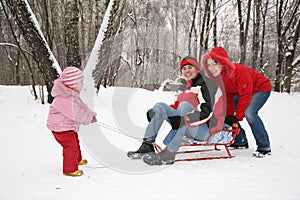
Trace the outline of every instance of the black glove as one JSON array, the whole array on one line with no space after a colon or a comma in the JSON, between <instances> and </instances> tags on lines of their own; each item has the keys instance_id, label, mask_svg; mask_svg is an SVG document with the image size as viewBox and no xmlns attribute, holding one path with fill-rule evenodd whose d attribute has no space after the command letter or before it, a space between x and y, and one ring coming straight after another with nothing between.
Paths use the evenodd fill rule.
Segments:
<instances>
[{"instance_id":1,"label":"black glove","mask_svg":"<svg viewBox=\"0 0 300 200\"><path fill-rule=\"evenodd\" d=\"M183 91L185 89L187 82L185 79L180 79L179 82L180 82L180 86L179 86L178 90Z\"/></svg>"},{"instance_id":2,"label":"black glove","mask_svg":"<svg viewBox=\"0 0 300 200\"><path fill-rule=\"evenodd\" d=\"M238 122L237 118L234 116L226 116L225 121L226 124L230 126L234 125L233 124Z\"/></svg>"},{"instance_id":3,"label":"black glove","mask_svg":"<svg viewBox=\"0 0 300 200\"><path fill-rule=\"evenodd\" d=\"M147 119L149 123L150 122L154 116L155 115L155 111L154 113L153 109L149 109L146 114L147 115Z\"/></svg>"},{"instance_id":4,"label":"black glove","mask_svg":"<svg viewBox=\"0 0 300 200\"><path fill-rule=\"evenodd\" d=\"M180 116L171 116L173 117L168 117L169 119L173 130L176 130L181 127L185 125L185 122L184 117Z\"/></svg>"}]
</instances>

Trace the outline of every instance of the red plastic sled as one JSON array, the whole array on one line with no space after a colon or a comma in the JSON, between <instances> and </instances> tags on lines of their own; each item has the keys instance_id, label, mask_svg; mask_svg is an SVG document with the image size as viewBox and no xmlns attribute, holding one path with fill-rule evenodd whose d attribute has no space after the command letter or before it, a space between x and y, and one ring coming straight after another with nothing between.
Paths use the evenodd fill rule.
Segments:
<instances>
[{"instance_id":1,"label":"red plastic sled","mask_svg":"<svg viewBox=\"0 0 300 200\"><path fill-rule=\"evenodd\" d=\"M173 162L190 161L206 160L219 159L223 159L232 158L235 156L232 156L228 147L230 145L234 142L236 135L238 135L240 130L239 126L238 128L238 123L236 123L232 125L232 129L230 130L224 130L221 132L230 132L232 133L232 137L230 141L226 143L210 143L210 139L216 134L211 134L207 140L206 142L195 142L190 144L182 143L179 150L176 154L177 159ZM216 156L203 155L204 154L202 153L215 151L216 152L221 152L222 148L225 149L226 154ZM155 148L158 153L162 150L160 146L156 144L155 143ZM192 155L193 153L194 157L188 156L185 155ZM183 148L187 148L186 150L182 150ZM183 156L178 156L178 155L182 155Z\"/></svg>"},{"instance_id":2,"label":"red plastic sled","mask_svg":"<svg viewBox=\"0 0 300 200\"><path fill-rule=\"evenodd\" d=\"M233 124L233 125L231 130L224 130L221 132L231 132L232 134L232 138L229 142L225 143L210 143L210 138L214 136L216 134L211 134L207 140L207 141L203 143L197 142L191 144L187 144L183 143L180 147L179 152L178 150L177 155L182 155L182 156L178 158L173 162L188 161L206 160L219 159L225 159L235 157L233 156L232 156L228 147L230 145L234 142L236 135L238 135L240 130L238 126L238 123ZM211 156L208 154L204 154L202 153L214 151L219 153L223 149L225 149L226 154L221 155ZM188 156L190 157L186 157L186 155L192 155L193 153L194 157ZM183 148L187 148L186 150L182 150Z\"/></svg>"}]
</instances>

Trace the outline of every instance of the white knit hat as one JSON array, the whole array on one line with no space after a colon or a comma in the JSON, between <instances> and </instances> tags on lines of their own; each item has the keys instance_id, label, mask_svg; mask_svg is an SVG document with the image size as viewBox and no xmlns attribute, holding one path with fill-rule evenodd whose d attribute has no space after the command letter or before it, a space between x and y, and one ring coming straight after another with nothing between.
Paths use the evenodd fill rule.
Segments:
<instances>
[{"instance_id":1,"label":"white knit hat","mask_svg":"<svg viewBox=\"0 0 300 200\"><path fill-rule=\"evenodd\" d=\"M84 78L83 74L81 70L75 67L69 66L71 67L66 67L60 75L60 78L64 85L68 86L66 87L74 88L76 87L76 83L77 83L83 80Z\"/></svg>"}]
</instances>

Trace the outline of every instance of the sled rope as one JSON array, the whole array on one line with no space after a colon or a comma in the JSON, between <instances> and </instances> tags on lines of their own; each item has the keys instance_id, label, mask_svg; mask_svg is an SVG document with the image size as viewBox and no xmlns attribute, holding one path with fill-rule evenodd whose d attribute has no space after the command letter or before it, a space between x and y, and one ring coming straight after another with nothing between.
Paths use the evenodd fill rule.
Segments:
<instances>
[{"instance_id":1,"label":"sled rope","mask_svg":"<svg viewBox=\"0 0 300 200\"><path fill-rule=\"evenodd\" d=\"M99 126L115 132L129 137L137 140L142 143L142 142L146 142L148 141L144 141L143 138L142 138L129 134L126 132L122 130L112 126L104 123L102 122L96 122L97 126L98 124ZM153 145L157 152L160 152L162 150L160 146L153 142L147 142Z\"/></svg>"},{"instance_id":2,"label":"sled rope","mask_svg":"<svg viewBox=\"0 0 300 200\"><path fill-rule=\"evenodd\" d=\"M121 134L132 138L138 140L142 142L143 140L142 138L129 134L126 132L122 130L112 126L104 123L102 122L96 122L99 126L115 132Z\"/></svg>"}]
</instances>

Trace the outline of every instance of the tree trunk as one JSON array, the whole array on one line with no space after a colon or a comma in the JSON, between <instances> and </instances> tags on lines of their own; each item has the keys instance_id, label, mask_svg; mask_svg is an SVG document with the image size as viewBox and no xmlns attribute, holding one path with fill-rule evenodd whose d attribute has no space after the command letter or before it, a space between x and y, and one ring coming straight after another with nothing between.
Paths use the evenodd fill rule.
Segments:
<instances>
[{"instance_id":1,"label":"tree trunk","mask_svg":"<svg viewBox=\"0 0 300 200\"><path fill-rule=\"evenodd\" d=\"M254 17L253 32L253 39L252 50L253 54L252 59L252 65L254 70L259 71L259 70L261 66L259 66L259 62L258 58L259 50L260 29L261 19L261 7L262 1L260 0L254 0L254 6L253 13Z\"/></svg>"},{"instance_id":2,"label":"tree trunk","mask_svg":"<svg viewBox=\"0 0 300 200\"><path fill-rule=\"evenodd\" d=\"M216 5L216 0L213 0L213 17L214 15L213 20L213 43L215 48L218 44L217 37L217 13L216 8L217 10Z\"/></svg>"},{"instance_id":3,"label":"tree trunk","mask_svg":"<svg viewBox=\"0 0 300 200\"><path fill-rule=\"evenodd\" d=\"M296 47L299 39L300 31L300 22L298 19L298 22L296 26L295 27L294 31L292 31L293 35L293 37L291 37L291 41L289 45L287 46L290 47L286 50L287 52L285 71L285 91L288 93L290 93L291 89L292 73L295 66L292 65L295 55Z\"/></svg>"},{"instance_id":4,"label":"tree trunk","mask_svg":"<svg viewBox=\"0 0 300 200\"><path fill-rule=\"evenodd\" d=\"M283 86L288 87L285 88L286 92L290 92L290 84L291 80L292 68L291 64L294 57L295 49L298 39L299 35L298 31L299 27L299 18L295 17L297 12L299 8L300 0L293 1L293 5L292 3L288 8L287 6L287 2L283 0L277 0L276 3L277 30L278 50L278 62L277 67L275 73L275 91L283 91ZM290 29L293 23L297 25L296 29L291 31L290 35L288 35ZM291 40L296 43L291 49L290 47L290 41L289 43L290 38L295 38ZM298 37L296 39L295 37L298 33ZM285 55L289 55L286 58Z\"/></svg>"},{"instance_id":5,"label":"tree trunk","mask_svg":"<svg viewBox=\"0 0 300 200\"><path fill-rule=\"evenodd\" d=\"M264 68L264 49L265 41L266 25L266 20L268 8L268 5L269 1L267 0L264 6L263 5L264 9L264 10L262 14L262 33L261 38L260 51L259 62L259 66Z\"/></svg>"},{"instance_id":6,"label":"tree trunk","mask_svg":"<svg viewBox=\"0 0 300 200\"><path fill-rule=\"evenodd\" d=\"M199 0L196 0L195 2L195 6L193 11L192 18L191 27L189 32L188 45L188 55L191 55L191 48L192 38L193 32L195 25L196 13L198 5Z\"/></svg>"},{"instance_id":7,"label":"tree trunk","mask_svg":"<svg viewBox=\"0 0 300 200\"><path fill-rule=\"evenodd\" d=\"M251 4L251 0L248 0L247 9L246 24L244 23L242 9L242 2L241 0L237 0L238 11L238 15L240 34L239 38L240 52L240 59L239 63L245 64L246 56L247 42L248 30L250 18Z\"/></svg>"},{"instance_id":8,"label":"tree trunk","mask_svg":"<svg viewBox=\"0 0 300 200\"><path fill-rule=\"evenodd\" d=\"M81 66L81 60L79 52L79 34L78 30L79 20L79 12L78 7L77 0L66 0L64 5L65 7L65 43L67 52L66 56L67 62L67 66L74 66L80 68Z\"/></svg>"},{"instance_id":9,"label":"tree trunk","mask_svg":"<svg viewBox=\"0 0 300 200\"><path fill-rule=\"evenodd\" d=\"M206 0L205 3L205 8L204 12L203 17L201 16L199 17L202 17L202 24L200 38L200 55L202 55L202 49L205 48L203 49L207 50L207 48L205 44L205 38L207 38L209 34L210 33L204 32L207 31L206 25L210 23L207 23L207 22L209 19L208 14L209 16L210 4L210 0Z\"/></svg>"},{"instance_id":10,"label":"tree trunk","mask_svg":"<svg viewBox=\"0 0 300 200\"><path fill-rule=\"evenodd\" d=\"M277 18L277 35L278 47L277 60L277 64L275 72L275 85L274 90L278 92L282 91L281 90L280 85L281 87L280 81L281 83L281 75L283 59L283 54L284 54L283 49L283 45L282 26L282 22L283 18L282 14L283 10L283 0L277 0L276 10Z\"/></svg>"},{"instance_id":11,"label":"tree trunk","mask_svg":"<svg viewBox=\"0 0 300 200\"><path fill-rule=\"evenodd\" d=\"M99 54L99 61L94 71L93 70L93 75L97 84L96 85L97 89L99 90L101 84L105 85L104 86L113 84L110 75L114 75L114 72L116 72L116 68L113 68L116 66L111 66L111 65L120 63L119 62L113 62L110 58L111 54L114 49L112 49L112 45L114 45L113 41L114 43L113 37L118 33L120 26L121 18L124 6L126 2L126 0L120 0L117 4L115 0L110 14L109 23L107 29L104 34L103 44L102 45Z\"/></svg>"},{"instance_id":12,"label":"tree trunk","mask_svg":"<svg viewBox=\"0 0 300 200\"><path fill-rule=\"evenodd\" d=\"M53 98L51 95L51 90L53 86L53 82L58 76L56 69L52 66L55 62L50 58L51 54L50 51L45 43L45 40L43 40L43 36L40 32L35 25L35 23L32 18L32 14L29 9L29 5L23 0L16 1L12 0L5 0L7 5L14 16L19 27L24 37L32 51L34 59L38 62L38 66L43 76L48 93L48 103L52 102Z\"/></svg>"},{"instance_id":13,"label":"tree trunk","mask_svg":"<svg viewBox=\"0 0 300 200\"><path fill-rule=\"evenodd\" d=\"M50 5L48 4L50 4L48 0L42 0L42 9L43 7L42 12L43 10L42 15L44 19L42 20L46 22L44 24L44 28L45 26L44 31L45 29L44 34L46 39L51 50L53 47L53 43L52 32L51 21L51 17L49 15L49 10L48 10Z\"/></svg>"}]
</instances>

